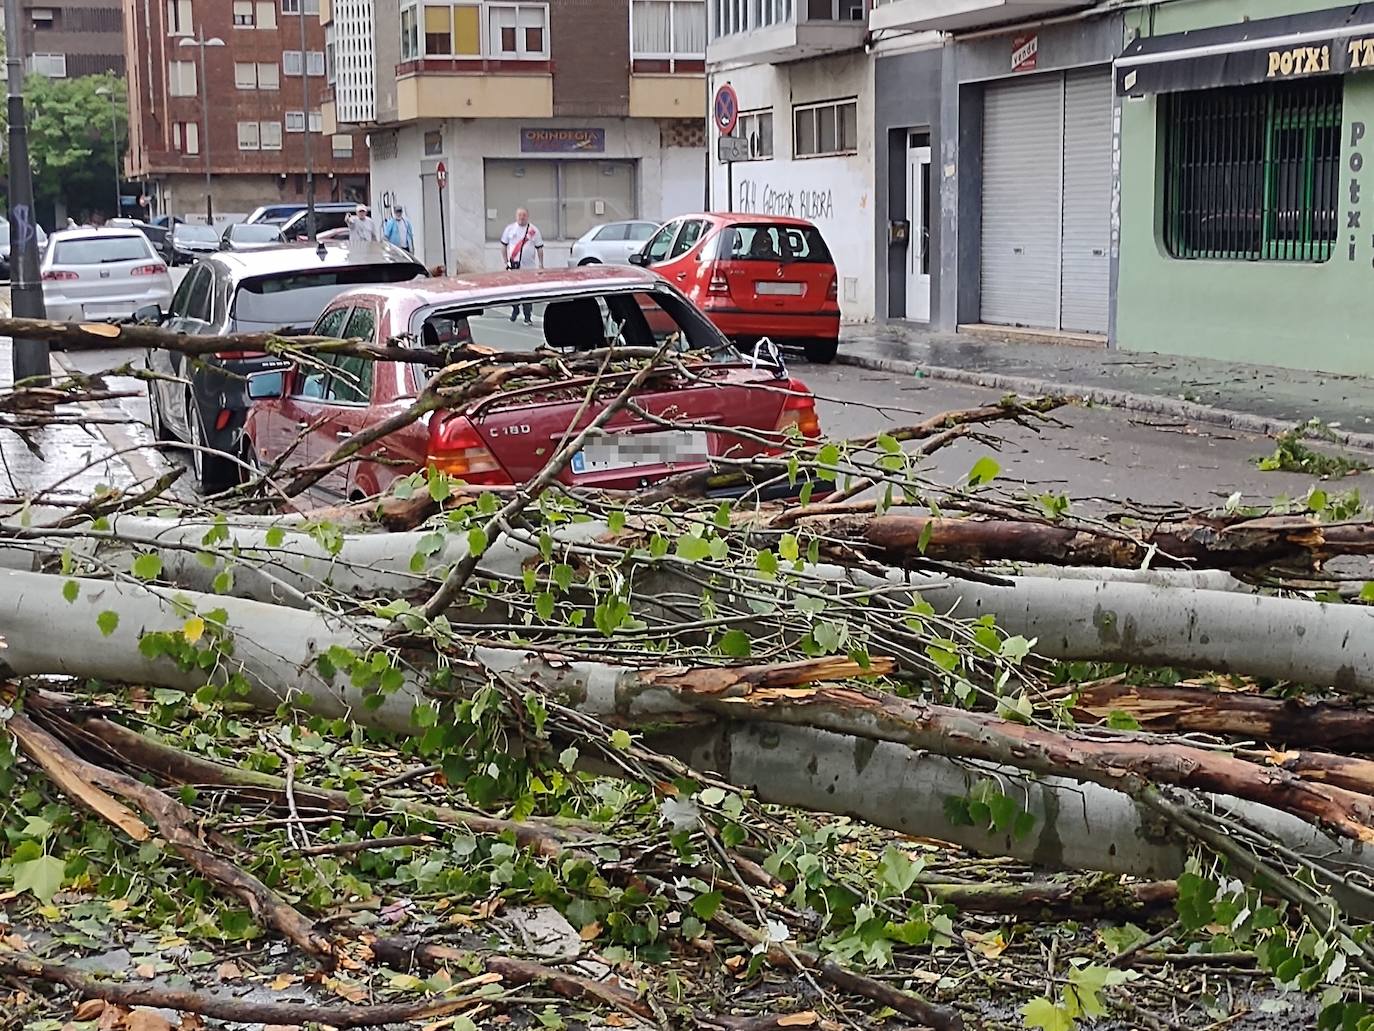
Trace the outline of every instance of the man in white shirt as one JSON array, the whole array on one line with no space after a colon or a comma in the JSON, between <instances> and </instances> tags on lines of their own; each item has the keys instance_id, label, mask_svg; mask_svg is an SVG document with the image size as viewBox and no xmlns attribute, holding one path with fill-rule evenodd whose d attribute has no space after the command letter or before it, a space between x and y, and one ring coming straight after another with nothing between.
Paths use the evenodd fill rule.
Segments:
<instances>
[{"instance_id":1,"label":"man in white shirt","mask_svg":"<svg viewBox=\"0 0 1374 1031\"><path fill-rule=\"evenodd\" d=\"M518 269L535 259L538 268L544 269L543 240L539 229L530 223L528 210L521 208L516 211L514 222L506 227L499 240L504 245L507 269ZM523 307L525 325L532 325L532 306L526 303ZM512 309L510 321L515 323L521 306L517 305Z\"/></svg>"},{"instance_id":2,"label":"man in white shirt","mask_svg":"<svg viewBox=\"0 0 1374 1031\"><path fill-rule=\"evenodd\" d=\"M375 242L378 238L376 224L371 218L369 208L365 205L359 204L354 214L347 219L349 231L349 243Z\"/></svg>"}]
</instances>

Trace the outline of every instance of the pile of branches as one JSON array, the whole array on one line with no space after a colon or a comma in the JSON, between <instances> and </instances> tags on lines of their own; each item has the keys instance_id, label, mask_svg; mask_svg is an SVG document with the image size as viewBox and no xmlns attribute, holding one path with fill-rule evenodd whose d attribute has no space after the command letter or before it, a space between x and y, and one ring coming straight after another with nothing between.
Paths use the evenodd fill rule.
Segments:
<instances>
[{"instance_id":1,"label":"pile of branches","mask_svg":"<svg viewBox=\"0 0 1374 1031\"><path fill-rule=\"evenodd\" d=\"M1206 1007L1179 1012L1180 986L1217 972L1314 998L1268 1000L1332 1027L1361 1027L1374 959L1367 923L1374 911L1374 737L1374 616L1357 598L1374 531L1357 506L1309 497L1306 512L1107 511L1002 487L989 457L955 485L932 479L929 455L1008 420L1051 432L1060 397L937 414L863 440L791 441L781 457L729 461L634 494L562 485L562 468L654 376L699 376L695 357L664 352L586 356L446 354L408 419L553 380L604 404L527 485L480 491L433 473L401 480L388 496L337 508L288 511L327 470L367 456L374 434L304 470L281 463L204 507L169 506L156 482L68 510L27 501L0 515L0 668L14 756L0 780L21 803L8 823L10 903L76 904L154 874L127 872L154 854L197 878L197 911L250 915L234 934L281 938L344 1003L247 1001L230 992L96 976L48 956L20 932L0 941L0 969L32 1002L46 983L116 1006L156 1006L232 1021L353 1027L420 1020L442 1027L543 999L546 1026L595 1007L645 1025L758 1028L836 1025L1072 1027L1113 1007L1130 1026L1193 1026ZM581 944L555 964L474 932L514 902L555 907ZM257 340L258 347L300 361L340 348L383 362L414 353L342 342ZM760 488L786 479L799 487L794 503L761 503ZM414 935L357 917L398 906ZM203 343L138 328L139 340L193 351ZM164 907L141 916L189 931L189 912ZM1069 918L1099 928L1090 942L1056 927ZM69 347L106 332L62 327Z\"/></svg>"}]
</instances>

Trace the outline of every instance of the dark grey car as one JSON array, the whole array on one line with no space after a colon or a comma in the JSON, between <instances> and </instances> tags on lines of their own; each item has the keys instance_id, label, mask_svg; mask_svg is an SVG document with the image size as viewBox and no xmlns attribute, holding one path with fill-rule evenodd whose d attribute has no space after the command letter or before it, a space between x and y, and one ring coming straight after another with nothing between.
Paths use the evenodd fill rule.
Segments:
<instances>
[{"instance_id":1,"label":"dark grey car","mask_svg":"<svg viewBox=\"0 0 1374 1031\"><path fill-rule=\"evenodd\" d=\"M220 252L201 260L189 271L174 294L168 313L141 312L137 314L179 333L206 336L280 331L285 334L308 332L323 309L341 291L363 284L404 282L426 275L426 269L407 253L386 243L362 245L289 245L253 252ZM191 457L198 488L210 493L238 483L240 466L232 459L240 454L241 431L247 406L246 377L275 361L262 351L225 351L195 359L158 348L144 353L148 369L176 379L149 382L152 427L159 440L181 440L193 445Z\"/></svg>"}]
</instances>

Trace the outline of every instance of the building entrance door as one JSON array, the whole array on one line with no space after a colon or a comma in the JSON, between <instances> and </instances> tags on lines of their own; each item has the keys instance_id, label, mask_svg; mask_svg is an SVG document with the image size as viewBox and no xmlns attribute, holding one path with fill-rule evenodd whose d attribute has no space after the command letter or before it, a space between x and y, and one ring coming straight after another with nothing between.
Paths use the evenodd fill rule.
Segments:
<instances>
[{"instance_id":1,"label":"building entrance door","mask_svg":"<svg viewBox=\"0 0 1374 1031\"><path fill-rule=\"evenodd\" d=\"M929 228L931 213L931 151L926 134L912 133L908 138L907 163L907 198L910 233L907 250L906 317L910 321L929 322L931 295Z\"/></svg>"}]
</instances>

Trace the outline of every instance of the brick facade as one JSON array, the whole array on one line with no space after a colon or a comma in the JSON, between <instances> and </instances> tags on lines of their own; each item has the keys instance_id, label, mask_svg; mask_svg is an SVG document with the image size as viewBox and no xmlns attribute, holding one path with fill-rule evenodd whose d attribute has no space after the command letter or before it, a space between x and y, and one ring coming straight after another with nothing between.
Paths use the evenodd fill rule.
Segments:
<instances>
[{"instance_id":1,"label":"brick facade","mask_svg":"<svg viewBox=\"0 0 1374 1031\"><path fill-rule=\"evenodd\" d=\"M550 4L550 52L554 69L554 115L559 116L625 117L629 112L629 69L630 63L629 0L559 0Z\"/></svg>"},{"instance_id":2,"label":"brick facade","mask_svg":"<svg viewBox=\"0 0 1374 1031\"><path fill-rule=\"evenodd\" d=\"M22 54L64 55L67 78L110 72L123 75L125 67L125 52L122 9L118 0L20 0L20 25Z\"/></svg>"}]
</instances>

